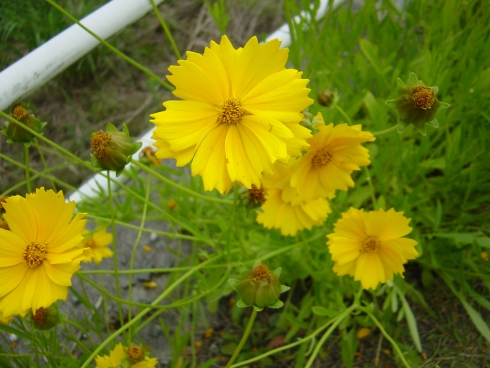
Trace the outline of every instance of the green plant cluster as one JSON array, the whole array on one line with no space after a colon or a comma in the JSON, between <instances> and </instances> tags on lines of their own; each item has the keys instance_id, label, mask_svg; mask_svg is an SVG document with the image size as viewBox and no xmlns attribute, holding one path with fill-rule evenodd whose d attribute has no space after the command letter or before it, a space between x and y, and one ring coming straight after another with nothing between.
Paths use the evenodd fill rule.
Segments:
<instances>
[{"instance_id":1,"label":"green plant cluster","mask_svg":"<svg viewBox=\"0 0 490 368\"><path fill-rule=\"evenodd\" d=\"M255 210L244 205L243 192L237 185L229 196L203 192L201 178L191 176L188 168L178 169L165 165L154 167L135 161L123 171L130 181L124 184L102 172L109 184L109 193L101 188L98 196L77 203L77 209L97 226L124 227L137 233L132 255L137 251L142 233L155 233L183 245L175 254L178 263L172 268L137 269L132 261L127 269L117 269L117 257L101 269L79 271L76 275L84 287L70 289L86 310L84 318L63 317L55 329L38 332L30 321L16 318L8 325L0 325L0 366L42 366L44 358L51 367L88 367L98 355L108 354L117 341L140 344L139 334L146 326L157 325L163 330L171 350L170 367L212 367L236 359L232 366L278 366L281 361L297 368L314 366L315 361L333 366L376 366L380 361L404 367L432 367L450 357L452 366L482 367L490 365L490 358L485 352L463 357L433 342L423 319L435 319L440 309L449 312L444 300L433 300L435 287L459 304L475 337L471 343L482 352L490 341L490 276L488 259L490 250L490 104L490 7L483 1L409 1L401 11L392 1L367 0L358 8L350 1L334 9L331 1L325 16L316 20L319 2L285 0L284 12L292 35L289 59L295 68L303 71L314 96L328 88L335 95L327 105L316 103L308 109L311 114L322 112L325 122L359 124L376 135L376 141L367 145L373 163L355 176L355 187L331 200L332 212L323 226L300 232L294 238L281 236L278 230L267 231L255 222ZM334 223L348 207L365 209L396 208L412 220L412 237L418 241L419 258L408 265L406 274L370 292L359 290L359 283L348 277L339 278L332 271L333 263L325 243ZM284 306L269 315L269 325L255 321L257 309L223 305L236 294L227 280L237 277L240 263L251 268L258 259L272 270L282 267L280 282L292 288L281 296ZM55 174L58 168L73 165L93 170L90 165L49 139L49 121L44 136L32 130L35 144L24 148L27 160L21 163L1 153L0 158L26 171L26 180L10 188L0 188L0 196L29 192L40 178L48 179L54 189L75 190ZM384 102L398 97L397 79L407 80L413 72L428 86L438 86L437 98L452 106L438 112L439 129L427 125L425 137L410 125L400 135L395 131L399 113ZM169 279L157 298L147 303L133 300L121 298L119 284L115 296L99 280L118 280L117 273L135 276L149 272L169 274ZM245 338L226 329L221 335L224 342L218 355L204 358L194 346L203 339L195 329L210 326L205 315L228 308L231 321L246 331ZM62 156L66 163L39 171L29 168L29 151ZM116 303L119 325L110 328L107 313L93 304L85 290L94 287L104 300L101 309L111 300ZM208 5L221 30L229 23L224 1ZM116 49L110 49L154 80L157 76ZM26 353L17 351L6 333L14 334L25 342ZM148 220L170 223L169 231L156 230L147 225ZM169 326L162 317L167 311L177 314L177 327ZM469 343L458 331L458 322L453 320L452 335L464 345ZM359 330L366 327L372 334L361 340ZM1 117L30 130L2 111ZM182 251L184 242L193 244L189 255ZM365 341L376 335L376 340L366 349ZM280 346L266 344L280 336ZM128 307L129 315L123 317L123 306ZM155 82L169 88L163 79ZM69 350L66 341L77 347ZM358 352L363 345L365 358Z\"/></svg>"}]
</instances>

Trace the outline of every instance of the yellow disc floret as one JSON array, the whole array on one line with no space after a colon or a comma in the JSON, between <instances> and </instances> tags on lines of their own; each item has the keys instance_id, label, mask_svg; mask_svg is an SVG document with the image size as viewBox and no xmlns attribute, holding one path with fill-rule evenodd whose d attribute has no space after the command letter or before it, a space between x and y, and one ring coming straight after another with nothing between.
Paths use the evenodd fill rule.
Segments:
<instances>
[{"instance_id":1,"label":"yellow disc floret","mask_svg":"<svg viewBox=\"0 0 490 368\"><path fill-rule=\"evenodd\" d=\"M45 245L35 242L30 242L24 250L23 257L28 267L34 269L40 266L46 257L47 252Z\"/></svg>"},{"instance_id":2,"label":"yellow disc floret","mask_svg":"<svg viewBox=\"0 0 490 368\"><path fill-rule=\"evenodd\" d=\"M237 124L245 113L241 103L238 99L232 98L224 103L221 109L221 111L218 117L217 124L226 124L231 125Z\"/></svg>"}]
</instances>

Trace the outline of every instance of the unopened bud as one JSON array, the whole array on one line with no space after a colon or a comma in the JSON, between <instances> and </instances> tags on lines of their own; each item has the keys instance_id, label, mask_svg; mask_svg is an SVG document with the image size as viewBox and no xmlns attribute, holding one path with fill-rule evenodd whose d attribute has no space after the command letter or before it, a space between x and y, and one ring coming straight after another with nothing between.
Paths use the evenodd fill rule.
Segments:
<instances>
[{"instance_id":1,"label":"unopened bud","mask_svg":"<svg viewBox=\"0 0 490 368\"><path fill-rule=\"evenodd\" d=\"M280 284L278 279L281 271L281 267L272 272L264 265L262 265L259 260L251 271L242 266L242 280L237 280L233 279L229 280L230 284L237 292L241 298L237 305L240 307L244 307L252 305L258 310L262 310L264 307L279 308L284 304L279 300L279 295L283 292L289 290L289 287Z\"/></svg>"},{"instance_id":2,"label":"unopened bud","mask_svg":"<svg viewBox=\"0 0 490 368\"><path fill-rule=\"evenodd\" d=\"M12 111L12 116L18 121L22 123L37 133L42 134L42 130L47 123L42 123L32 115L23 107L20 105L15 105ZM26 130L15 122L9 121L5 130L1 132L9 138L8 143L19 142L29 145L34 137L34 135Z\"/></svg>"},{"instance_id":3,"label":"unopened bud","mask_svg":"<svg viewBox=\"0 0 490 368\"><path fill-rule=\"evenodd\" d=\"M435 116L439 109L447 108L451 105L441 102L437 99L438 86L428 87L411 72L408 84L405 84L399 77L397 81L398 85L398 97L393 100L386 101L387 105L397 110L399 114L398 131L400 133L410 124L414 125L421 134L425 135L425 123L435 128L439 127L437 120Z\"/></svg>"},{"instance_id":4,"label":"unopened bud","mask_svg":"<svg viewBox=\"0 0 490 368\"><path fill-rule=\"evenodd\" d=\"M334 96L333 92L328 89L323 89L317 96L317 100L320 105L325 106L329 106Z\"/></svg>"},{"instance_id":5,"label":"unopened bud","mask_svg":"<svg viewBox=\"0 0 490 368\"><path fill-rule=\"evenodd\" d=\"M33 324L36 329L44 330L48 330L55 326L59 321L59 313L57 308L53 303L49 308L45 308L41 307L35 311L31 311L31 317Z\"/></svg>"},{"instance_id":6,"label":"unopened bud","mask_svg":"<svg viewBox=\"0 0 490 368\"><path fill-rule=\"evenodd\" d=\"M112 124L108 124L106 132L100 131L92 134L91 142L92 162L92 166L102 170L111 170L116 171L116 176L119 176L124 169L125 165L130 162L134 153L141 147L142 143L139 142L132 144L127 127L124 123L122 132L118 131L116 127Z\"/></svg>"}]
</instances>

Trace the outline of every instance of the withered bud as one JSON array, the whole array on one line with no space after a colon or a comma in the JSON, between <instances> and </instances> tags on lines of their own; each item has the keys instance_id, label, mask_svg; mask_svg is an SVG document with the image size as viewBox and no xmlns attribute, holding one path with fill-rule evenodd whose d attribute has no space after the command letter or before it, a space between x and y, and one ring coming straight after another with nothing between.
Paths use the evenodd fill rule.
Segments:
<instances>
[{"instance_id":1,"label":"withered bud","mask_svg":"<svg viewBox=\"0 0 490 368\"><path fill-rule=\"evenodd\" d=\"M323 89L317 96L317 100L320 105L325 106L329 106L334 96L333 92L328 89Z\"/></svg>"}]
</instances>

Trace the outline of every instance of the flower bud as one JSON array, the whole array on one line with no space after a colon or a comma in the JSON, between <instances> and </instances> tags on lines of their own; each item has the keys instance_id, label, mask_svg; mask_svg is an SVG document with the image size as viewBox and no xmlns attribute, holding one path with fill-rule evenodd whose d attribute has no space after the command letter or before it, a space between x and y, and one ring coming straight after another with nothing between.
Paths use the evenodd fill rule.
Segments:
<instances>
[{"instance_id":1,"label":"flower bud","mask_svg":"<svg viewBox=\"0 0 490 368\"><path fill-rule=\"evenodd\" d=\"M138 362L142 360L145 356L145 351L140 346L133 344L127 348L127 354L129 359L133 362Z\"/></svg>"},{"instance_id":2,"label":"flower bud","mask_svg":"<svg viewBox=\"0 0 490 368\"><path fill-rule=\"evenodd\" d=\"M48 330L55 326L60 321L59 316L58 308L53 303L49 308L45 308L41 307L35 311L31 311L31 319L35 328L41 330Z\"/></svg>"},{"instance_id":3,"label":"flower bud","mask_svg":"<svg viewBox=\"0 0 490 368\"><path fill-rule=\"evenodd\" d=\"M387 105L398 110L399 115L398 128L400 134L409 124L413 124L420 133L425 135L425 123L438 129L439 125L435 116L439 108L440 109L448 108L451 105L439 101L436 96L438 91L438 87L428 87L411 72L409 79L409 83L405 84L399 77L397 81L398 87L398 97L393 100L386 101Z\"/></svg>"},{"instance_id":4,"label":"flower bud","mask_svg":"<svg viewBox=\"0 0 490 368\"><path fill-rule=\"evenodd\" d=\"M279 299L279 294L286 291L290 288L280 284L278 280L281 271L281 267L271 273L266 266L257 261L252 270L247 270L242 264L242 280L237 280L233 279L229 280L230 284L237 292L241 298L237 304L240 307L245 307L253 305L255 309L261 311L264 307L279 308L284 305Z\"/></svg>"},{"instance_id":5,"label":"flower bud","mask_svg":"<svg viewBox=\"0 0 490 368\"><path fill-rule=\"evenodd\" d=\"M243 202L247 207L251 208L255 208L259 207L266 201L265 194L265 188L261 185L260 189L252 183L251 189L247 189L242 195Z\"/></svg>"},{"instance_id":6,"label":"flower bud","mask_svg":"<svg viewBox=\"0 0 490 368\"><path fill-rule=\"evenodd\" d=\"M92 166L101 170L111 170L116 171L116 176L120 175L124 169L125 165L130 162L134 153L141 147L142 143L139 142L132 144L127 127L124 123L122 132L118 131L116 127L112 124L108 124L106 132L100 131L92 134L91 142L92 162Z\"/></svg>"},{"instance_id":7,"label":"flower bud","mask_svg":"<svg viewBox=\"0 0 490 368\"><path fill-rule=\"evenodd\" d=\"M329 106L334 96L333 92L328 89L323 89L317 96L317 100L320 105L325 106Z\"/></svg>"},{"instance_id":8,"label":"flower bud","mask_svg":"<svg viewBox=\"0 0 490 368\"><path fill-rule=\"evenodd\" d=\"M9 121L5 130L2 130L2 133L6 135L9 139L8 140L9 143L18 142L24 143L28 146L34 137L34 135L26 130L15 122ZM38 133L42 134L42 130L47 123L42 123L32 115L23 107L20 105L15 105L12 110L12 115L15 119L24 124L30 128Z\"/></svg>"},{"instance_id":9,"label":"flower bud","mask_svg":"<svg viewBox=\"0 0 490 368\"><path fill-rule=\"evenodd\" d=\"M140 162L146 165L151 165L156 166L154 167L160 166L160 160L156 157L155 152L156 154L156 150L149 146L143 148L140 153L139 155L140 159Z\"/></svg>"}]
</instances>

